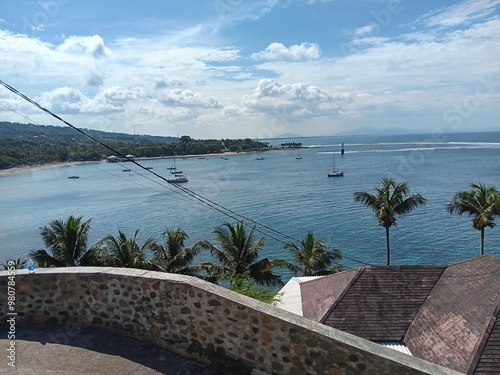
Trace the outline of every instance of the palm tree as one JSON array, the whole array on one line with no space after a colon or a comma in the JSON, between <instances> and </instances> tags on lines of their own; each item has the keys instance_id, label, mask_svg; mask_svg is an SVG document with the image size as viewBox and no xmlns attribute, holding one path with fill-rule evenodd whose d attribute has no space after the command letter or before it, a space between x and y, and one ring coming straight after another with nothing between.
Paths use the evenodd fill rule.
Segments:
<instances>
[{"instance_id":1,"label":"palm tree","mask_svg":"<svg viewBox=\"0 0 500 375\"><path fill-rule=\"evenodd\" d=\"M152 261L155 264L164 272L190 275L197 276L195 271L197 267L192 267L192 263L195 257L199 254L201 247L196 244L190 248L185 248L185 241L187 240L188 236L186 232L180 228L173 230L165 230L163 236L165 239L165 246L156 242L152 244L152 250L154 254Z\"/></svg>"},{"instance_id":2,"label":"palm tree","mask_svg":"<svg viewBox=\"0 0 500 375\"><path fill-rule=\"evenodd\" d=\"M119 235L116 237L109 235L103 238L98 245L103 254L104 264L115 267L149 269L155 270L160 269L147 259L148 251L152 249L154 245L154 241L151 239L146 240L141 247L137 241L137 237L139 230L136 230L133 237L128 238L125 233L119 230Z\"/></svg>"},{"instance_id":3,"label":"palm tree","mask_svg":"<svg viewBox=\"0 0 500 375\"><path fill-rule=\"evenodd\" d=\"M27 263L27 259L18 258L16 259L6 259L0 264L0 268L4 270L9 270L13 267L16 269L22 269L26 268Z\"/></svg>"},{"instance_id":4,"label":"palm tree","mask_svg":"<svg viewBox=\"0 0 500 375\"><path fill-rule=\"evenodd\" d=\"M75 217L71 215L66 221L60 220L54 220L49 225L40 228L40 232L45 246L49 248L50 254L45 249L35 250L30 252L29 257L33 258L39 267L63 267L82 266L99 265L98 251L94 248L87 250L87 242L91 219L82 223L82 217Z\"/></svg>"},{"instance_id":5,"label":"palm tree","mask_svg":"<svg viewBox=\"0 0 500 375\"><path fill-rule=\"evenodd\" d=\"M332 267L332 263L340 259L341 259L341 251L334 249L330 249L322 240L315 238L313 232L309 231L306 235L301 237L298 244L291 242L285 243L283 247L292 253L295 263L295 267L291 269L291 270L304 276L317 276L330 274L338 272L340 267L337 265Z\"/></svg>"},{"instance_id":6,"label":"palm tree","mask_svg":"<svg viewBox=\"0 0 500 375\"><path fill-rule=\"evenodd\" d=\"M500 192L493 186L479 183L470 185L471 191L463 191L456 193L447 207L450 214L456 213L460 215L465 214L472 217L472 227L476 230L480 230L480 254L484 256L484 231L486 227L494 228L494 217L500 215Z\"/></svg>"},{"instance_id":7,"label":"palm tree","mask_svg":"<svg viewBox=\"0 0 500 375\"><path fill-rule=\"evenodd\" d=\"M396 216L408 214L417 207L425 205L426 199L419 194L414 194L408 197L409 191L409 187L406 182L396 183L395 180L385 175L383 179L380 187L376 189L376 195L365 192L354 192L354 200L363 204L373 210L380 225L384 227L386 232L386 264L390 266L390 233L389 231L391 226L396 226Z\"/></svg>"},{"instance_id":8,"label":"palm tree","mask_svg":"<svg viewBox=\"0 0 500 375\"><path fill-rule=\"evenodd\" d=\"M281 277L273 272L273 268L281 264L282 260L271 260L267 258L258 259L258 251L266 241L264 237L257 240L254 237L255 225L248 234L242 221L233 225L226 223L217 227L214 231L215 238L220 244L220 248L207 241L200 242L200 246L211 251L212 256L219 262L219 265L211 263L204 263L202 265L206 271L218 280L229 280L248 276L259 284L274 285L282 285Z\"/></svg>"}]
</instances>

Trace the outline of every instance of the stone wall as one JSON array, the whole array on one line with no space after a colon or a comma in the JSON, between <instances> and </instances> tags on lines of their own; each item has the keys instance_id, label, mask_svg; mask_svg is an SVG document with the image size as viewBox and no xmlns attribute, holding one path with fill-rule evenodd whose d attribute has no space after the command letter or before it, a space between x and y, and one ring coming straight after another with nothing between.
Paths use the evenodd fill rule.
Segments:
<instances>
[{"instance_id":1,"label":"stone wall","mask_svg":"<svg viewBox=\"0 0 500 375\"><path fill-rule=\"evenodd\" d=\"M403 374L410 375L433 374L459 374L442 367L417 359L287 312L198 279L185 276L130 269L76 267L72 268L37 269L35 274L28 274L26 270L16 271L15 284L16 319L19 326L30 324L73 324L96 327L147 342L183 355L216 365L220 363L238 365L238 373L247 373L252 369L279 374L329 374L333 375L356 374ZM8 273L0 271L0 315L4 325L8 317L7 294Z\"/></svg>"}]
</instances>

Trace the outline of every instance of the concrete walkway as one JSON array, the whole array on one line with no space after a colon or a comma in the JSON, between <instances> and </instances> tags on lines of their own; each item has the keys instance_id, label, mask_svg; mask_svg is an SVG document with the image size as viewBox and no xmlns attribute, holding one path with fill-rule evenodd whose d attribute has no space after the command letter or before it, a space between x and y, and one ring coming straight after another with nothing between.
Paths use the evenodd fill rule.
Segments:
<instances>
[{"instance_id":1,"label":"concrete walkway","mask_svg":"<svg viewBox=\"0 0 500 375\"><path fill-rule=\"evenodd\" d=\"M151 375L155 374L182 375L216 375L216 371L194 361L146 344L130 339L119 337L90 328L82 328L67 326L22 326L16 327L15 354L15 369L8 365L10 361L7 357L9 353L10 341L5 327L0 328L0 374L48 374L52 375L67 374L118 374Z\"/></svg>"}]
</instances>

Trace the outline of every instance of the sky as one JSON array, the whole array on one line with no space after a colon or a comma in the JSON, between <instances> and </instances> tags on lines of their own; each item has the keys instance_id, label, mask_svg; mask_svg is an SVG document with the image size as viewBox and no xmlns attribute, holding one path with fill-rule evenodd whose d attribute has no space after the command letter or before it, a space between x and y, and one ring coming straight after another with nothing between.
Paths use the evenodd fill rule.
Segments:
<instances>
[{"instance_id":1,"label":"sky","mask_svg":"<svg viewBox=\"0 0 500 375\"><path fill-rule=\"evenodd\" d=\"M268 138L288 134L307 136L346 134L371 134L386 129L400 129L404 132L443 132L481 130L500 130L500 0L206 0L151 0L142 2L129 0L0 0L0 79L78 127L105 131L169 136L188 135L195 139L220 138ZM63 125L0 85L0 121Z\"/></svg>"}]
</instances>

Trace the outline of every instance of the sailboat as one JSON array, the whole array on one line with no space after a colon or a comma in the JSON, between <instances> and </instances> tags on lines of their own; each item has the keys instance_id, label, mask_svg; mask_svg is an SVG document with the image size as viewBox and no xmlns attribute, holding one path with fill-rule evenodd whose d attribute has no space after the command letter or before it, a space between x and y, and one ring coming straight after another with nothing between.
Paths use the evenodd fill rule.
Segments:
<instances>
[{"instance_id":1,"label":"sailboat","mask_svg":"<svg viewBox=\"0 0 500 375\"><path fill-rule=\"evenodd\" d=\"M333 157L332 172L330 173L328 173L328 177L340 177L344 176L344 172L339 170L335 170L335 152L333 153Z\"/></svg>"},{"instance_id":2,"label":"sailboat","mask_svg":"<svg viewBox=\"0 0 500 375\"><path fill-rule=\"evenodd\" d=\"M182 174L183 172L179 170L180 171L177 171L176 164L176 155L174 152L173 162L172 166L167 168L169 169L171 174Z\"/></svg>"}]
</instances>

